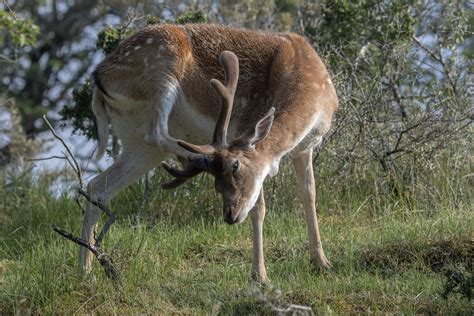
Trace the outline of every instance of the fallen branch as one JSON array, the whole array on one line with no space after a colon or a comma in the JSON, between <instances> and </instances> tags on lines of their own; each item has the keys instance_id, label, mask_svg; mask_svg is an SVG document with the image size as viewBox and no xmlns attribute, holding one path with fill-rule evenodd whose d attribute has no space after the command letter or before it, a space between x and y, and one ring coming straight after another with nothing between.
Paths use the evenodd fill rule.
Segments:
<instances>
[{"instance_id":1,"label":"fallen branch","mask_svg":"<svg viewBox=\"0 0 474 316\"><path fill-rule=\"evenodd\" d=\"M272 306L272 311L279 313L290 313L295 314L297 313L301 315L312 315L314 314L311 307L302 305L294 304L287 304L280 307L274 306Z\"/></svg>"},{"instance_id":2,"label":"fallen branch","mask_svg":"<svg viewBox=\"0 0 474 316\"><path fill-rule=\"evenodd\" d=\"M101 230L98 237L96 239L95 245L96 247L100 247L101 243L102 243L103 239L113 223L115 222L116 217L115 213L110 210L110 209L99 201L92 200L88 194L84 191L80 189L79 188L78 193L85 197L90 203L96 206L100 209L105 213L106 213L109 218L104 225Z\"/></svg>"},{"instance_id":3,"label":"fallen branch","mask_svg":"<svg viewBox=\"0 0 474 316\"><path fill-rule=\"evenodd\" d=\"M52 229L59 234L65 238L70 240L80 245L89 249L95 256L98 260L100 264L103 268L107 276L113 280L115 285L121 285L120 274L119 274L114 262L112 256L108 255L100 246L94 245L80 238L75 236L71 233L55 225L51 225Z\"/></svg>"},{"instance_id":4,"label":"fallen branch","mask_svg":"<svg viewBox=\"0 0 474 316\"><path fill-rule=\"evenodd\" d=\"M297 304L285 303L281 301L281 290L270 286L259 287L255 288L253 294L258 302L265 304L271 311L277 315L289 314L294 315L314 315L313 309L309 306L301 305Z\"/></svg>"}]
</instances>

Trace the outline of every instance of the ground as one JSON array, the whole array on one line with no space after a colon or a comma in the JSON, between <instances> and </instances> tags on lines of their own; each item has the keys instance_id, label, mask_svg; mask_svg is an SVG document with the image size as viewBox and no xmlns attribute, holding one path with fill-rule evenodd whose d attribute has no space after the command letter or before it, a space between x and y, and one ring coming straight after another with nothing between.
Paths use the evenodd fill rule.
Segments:
<instances>
[{"instance_id":1,"label":"ground","mask_svg":"<svg viewBox=\"0 0 474 316\"><path fill-rule=\"evenodd\" d=\"M267 194L268 213L265 224L265 258L271 284L263 286L251 282L251 227L249 219L241 225L229 226L223 222L219 199L212 190L211 180L202 177L177 191L165 192L152 188L152 197L142 211L140 225L136 226L135 215L141 204L143 185L136 185L122 193L110 206L120 217L106 238L104 247L109 251L114 248L114 257L121 274L122 288L116 288L96 263L92 274L82 279L76 272L78 246L52 232L50 225L55 224L79 234L81 211L69 196L53 197L45 185L34 185L22 178L12 187L1 188L2 210L0 265L0 313L5 314L31 312L35 313L168 314L275 314L275 309L295 304L311 307L315 314L347 313L470 314L474 304L461 294L451 293L443 298L447 279L444 273L449 267L472 273L474 258L473 218L470 205L460 202L453 207L425 208L401 203L389 203L377 212L363 201L333 208L318 206L322 236L327 256L335 266L329 271L319 271L310 265L305 223L302 209L295 197L294 189L284 177L269 183Z\"/></svg>"}]
</instances>

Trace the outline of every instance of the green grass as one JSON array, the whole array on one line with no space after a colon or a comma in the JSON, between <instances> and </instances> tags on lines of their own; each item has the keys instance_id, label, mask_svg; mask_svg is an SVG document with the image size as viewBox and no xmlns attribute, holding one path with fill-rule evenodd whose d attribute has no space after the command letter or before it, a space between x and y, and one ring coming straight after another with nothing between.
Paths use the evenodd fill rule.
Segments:
<instances>
[{"instance_id":1,"label":"green grass","mask_svg":"<svg viewBox=\"0 0 474 316\"><path fill-rule=\"evenodd\" d=\"M267 187L267 215L265 229L265 257L271 284L263 288L250 281L251 257L251 229L249 220L238 226L228 226L223 222L219 201L214 192L209 178L198 178L182 189L170 192L154 190L152 199L143 211L141 226L133 228L133 218L142 196L143 186L138 184L121 193L110 205L120 216L107 236L104 247L109 251L117 242L115 259L122 275L123 289L117 290L96 263L93 273L81 280L76 273L78 247L53 232L49 225L54 223L79 235L81 214L74 201L66 196L54 198L48 190L49 179L44 178L39 185L33 185L29 179L19 179L15 184L0 189L0 292L0 313L59 313L154 314L158 313L209 314L272 314L270 304L290 303L311 306L316 313L429 313L469 314L473 307L472 302L456 293L442 299L445 281L442 269L462 266L471 271L474 260L474 241L471 190L467 178L446 177L444 184L431 183L424 192L419 186L415 194L403 199L391 199L374 196L366 186L348 183L346 188L331 192L322 179L318 188L320 227L327 256L335 267L329 272L316 271L309 263L308 242L301 207L298 202L289 169L285 167L277 178L270 181Z\"/></svg>"}]
</instances>

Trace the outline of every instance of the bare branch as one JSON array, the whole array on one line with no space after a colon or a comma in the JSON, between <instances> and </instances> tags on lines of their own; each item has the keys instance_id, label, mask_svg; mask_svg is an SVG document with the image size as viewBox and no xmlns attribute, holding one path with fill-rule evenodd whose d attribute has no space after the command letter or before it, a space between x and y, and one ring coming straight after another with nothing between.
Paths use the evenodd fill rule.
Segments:
<instances>
[{"instance_id":1,"label":"bare branch","mask_svg":"<svg viewBox=\"0 0 474 316\"><path fill-rule=\"evenodd\" d=\"M457 96L457 89L456 85L454 81L451 77L447 68L447 66L443 59L443 57L441 53L438 54L438 55L433 52L430 48L423 44L414 36L412 36L412 38L417 45L425 51L434 59L442 65L444 74L446 78L451 86L452 89L455 96Z\"/></svg>"},{"instance_id":2,"label":"bare branch","mask_svg":"<svg viewBox=\"0 0 474 316\"><path fill-rule=\"evenodd\" d=\"M425 51L435 60L441 63L443 63L443 62L440 57L441 56L437 56L435 52L433 52L430 48L423 44L422 44L420 40L414 36L412 36L413 41L421 48Z\"/></svg>"},{"instance_id":3,"label":"bare branch","mask_svg":"<svg viewBox=\"0 0 474 316\"><path fill-rule=\"evenodd\" d=\"M83 183L81 170L78 163L69 147L65 142L56 132L47 118L44 114L42 118L46 124L48 128L52 133L54 137L60 141L66 150L72 160L72 162L66 157L66 158L71 165L71 166L75 171L77 175L80 184L80 188L83 188Z\"/></svg>"},{"instance_id":4,"label":"bare branch","mask_svg":"<svg viewBox=\"0 0 474 316\"><path fill-rule=\"evenodd\" d=\"M99 252L97 248L98 247L96 247L90 243L80 238L73 235L72 233L68 232L53 224L51 226L53 230L62 236L80 245L89 249L96 256L98 256Z\"/></svg>"},{"instance_id":5,"label":"bare branch","mask_svg":"<svg viewBox=\"0 0 474 316\"><path fill-rule=\"evenodd\" d=\"M16 14L11 8L8 4L6 0L3 0L3 3L8 10L9 10L10 14L13 18L17 20L18 18L18 16Z\"/></svg>"},{"instance_id":6,"label":"bare branch","mask_svg":"<svg viewBox=\"0 0 474 316\"><path fill-rule=\"evenodd\" d=\"M58 159L67 160L67 157L63 156L59 156L53 155L54 156L39 158L35 158L27 159L27 161L32 161L30 162L38 161L42 161L54 159Z\"/></svg>"},{"instance_id":7,"label":"bare branch","mask_svg":"<svg viewBox=\"0 0 474 316\"><path fill-rule=\"evenodd\" d=\"M55 225L51 225L52 229L59 234L65 238L70 240L79 245L87 248L94 254L103 268L107 276L111 278L116 286L121 286L121 282L119 273L116 267L112 257L103 251L97 244L93 245L86 241L80 238L75 236L69 232L66 231Z\"/></svg>"}]
</instances>

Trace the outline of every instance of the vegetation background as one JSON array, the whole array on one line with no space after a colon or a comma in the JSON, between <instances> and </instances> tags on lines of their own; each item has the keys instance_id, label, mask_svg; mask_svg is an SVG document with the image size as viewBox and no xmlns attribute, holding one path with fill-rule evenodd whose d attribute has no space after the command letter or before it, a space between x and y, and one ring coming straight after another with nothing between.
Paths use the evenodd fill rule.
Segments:
<instances>
[{"instance_id":1,"label":"vegetation background","mask_svg":"<svg viewBox=\"0 0 474 316\"><path fill-rule=\"evenodd\" d=\"M62 0L4 0L0 5L0 313L121 313L246 314L305 313L296 304L310 307L316 314L365 313L470 314L473 308L473 273L474 251L472 127L473 41L473 3L464 1L410 0L397 1L289 0L200 1ZM40 119L45 113L56 126L94 140L95 134L90 108L90 87L88 80L93 67L123 39L139 29L155 23L201 23L205 22L281 32L290 31L305 35L326 62L340 98L340 109L322 149L315 156L318 209L326 252L335 267L329 272L313 271L308 260L306 231L290 167L284 163L278 176L266 182L268 216L265 231L265 252L271 285L263 287L250 283L251 238L249 223L230 227L222 221L219 202L206 175L178 190L166 193L157 188L166 176L158 169L120 194L110 205L119 217L106 238L104 247L112 251L122 277L122 290L117 290L99 267L84 280L76 274L77 246L54 233L49 226L53 223L78 234L82 214L72 195L78 184L71 170L61 167L49 172L39 171L36 162L28 160L50 145L49 134ZM74 153L88 174L98 171L80 147ZM121 149L112 138L109 151L112 157Z\"/></svg>"}]
</instances>

